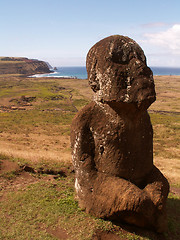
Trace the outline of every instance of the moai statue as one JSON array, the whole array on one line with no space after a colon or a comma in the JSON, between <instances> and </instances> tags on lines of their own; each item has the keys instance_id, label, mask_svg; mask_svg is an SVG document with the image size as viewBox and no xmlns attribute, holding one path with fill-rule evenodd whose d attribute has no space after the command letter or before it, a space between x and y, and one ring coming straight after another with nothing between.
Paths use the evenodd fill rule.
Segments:
<instances>
[{"instance_id":1,"label":"moai statue","mask_svg":"<svg viewBox=\"0 0 180 240\"><path fill-rule=\"evenodd\" d=\"M153 131L149 115L147 111L148 107L155 101L156 97L153 75L151 70L146 63L146 58L143 51L137 43L128 37L115 35L106 38L95 44L90 50L87 56L87 68L89 83L94 92L94 100L80 111L75 117L72 123L71 140L73 161L75 172L75 187L79 206L87 212L97 217L106 219L123 221L127 223L142 227L154 228L157 232L163 232L166 228L166 202L169 191L169 186L168 182L161 172L153 165Z\"/></svg>"}]
</instances>

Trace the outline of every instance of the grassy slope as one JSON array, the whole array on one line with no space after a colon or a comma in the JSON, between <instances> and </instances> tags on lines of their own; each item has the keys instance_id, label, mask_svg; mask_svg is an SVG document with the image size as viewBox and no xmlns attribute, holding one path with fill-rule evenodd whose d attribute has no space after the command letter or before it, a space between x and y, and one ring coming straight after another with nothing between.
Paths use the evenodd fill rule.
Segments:
<instances>
[{"instance_id":1,"label":"grassy slope","mask_svg":"<svg viewBox=\"0 0 180 240\"><path fill-rule=\"evenodd\" d=\"M5 57L0 57L0 75L9 74L17 74L21 75L22 74L31 75L36 73L40 73L49 72L48 66L47 66L45 62L33 60L25 58L16 58L12 57L12 58Z\"/></svg>"},{"instance_id":2,"label":"grassy slope","mask_svg":"<svg viewBox=\"0 0 180 240\"><path fill-rule=\"evenodd\" d=\"M177 194L179 187L179 162L178 155L179 151L178 140L180 124L180 115L173 113L179 111L180 104L179 104L178 82L180 78L173 78L171 79L159 77L156 79L157 97L157 102L150 109L150 113L154 129L154 145L155 163L163 172L168 178L173 188L174 194L170 193L168 201L168 213L169 227L168 231L165 235L161 236L148 231L142 231L138 229L131 229L125 230L125 226L122 228L107 221L100 220L87 215L78 209L77 203L74 199L73 176L69 169L71 165L71 157L69 140L70 126L72 119L78 110L90 101L92 93L87 84L87 80L35 79L7 76L0 76L0 83L1 88L0 95L0 160L17 162L20 166L27 164L35 169L43 168L59 170L66 168L67 177L63 178L60 174L55 179L39 173L28 175L28 178L19 175L14 171L1 174L1 178L0 206L1 210L0 223L0 239L64 239L56 233L63 228L66 232L67 239L91 239L94 231L99 228L101 229L114 231L124 239L177 239L180 229L178 225L180 213L179 214L180 202ZM31 103L20 101L22 96L30 97L35 97ZM163 114L156 111L163 111L168 112ZM14 106L17 110L12 110Z\"/></svg>"}]
</instances>

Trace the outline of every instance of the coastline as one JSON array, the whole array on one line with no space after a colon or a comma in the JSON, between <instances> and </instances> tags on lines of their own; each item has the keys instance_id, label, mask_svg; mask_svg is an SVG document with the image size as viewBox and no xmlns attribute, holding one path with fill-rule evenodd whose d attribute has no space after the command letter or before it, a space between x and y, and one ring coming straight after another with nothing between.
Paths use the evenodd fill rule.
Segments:
<instances>
[{"instance_id":1,"label":"coastline","mask_svg":"<svg viewBox=\"0 0 180 240\"><path fill-rule=\"evenodd\" d=\"M46 78L61 79L79 79L75 76L54 76L50 75L51 73L47 76L42 76L44 75L48 75L46 73L44 74L37 74L28 76L28 77L33 78ZM54 73L56 72L51 72Z\"/></svg>"},{"instance_id":2,"label":"coastline","mask_svg":"<svg viewBox=\"0 0 180 240\"><path fill-rule=\"evenodd\" d=\"M88 78L79 78L75 76L41 76L43 75L47 75L45 74L37 74L33 75L27 75L27 77L34 78L47 78L51 79L49 78L56 79L71 79L84 80L88 80ZM158 77L163 78L163 77L168 78L179 78L180 81L180 75L153 75L154 78Z\"/></svg>"},{"instance_id":3,"label":"coastline","mask_svg":"<svg viewBox=\"0 0 180 240\"><path fill-rule=\"evenodd\" d=\"M40 74L33 75L33 77L40 77L57 78L68 79L66 78L75 79L86 79L88 78L86 68L85 66L79 66L75 67L56 67L56 70L48 74L44 74L38 75ZM150 67L153 73L154 77L157 76L180 76L180 68L158 67Z\"/></svg>"}]
</instances>

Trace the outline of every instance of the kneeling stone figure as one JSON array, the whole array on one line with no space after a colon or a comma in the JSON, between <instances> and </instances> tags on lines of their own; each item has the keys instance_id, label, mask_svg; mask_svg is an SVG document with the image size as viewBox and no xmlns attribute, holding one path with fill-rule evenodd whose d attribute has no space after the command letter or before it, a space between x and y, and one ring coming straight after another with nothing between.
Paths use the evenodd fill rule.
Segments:
<instances>
[{"instance_id":1,"label":"kneeling stone figure","mask_svg":"<svg viewBox=\"0 0 180 240\"><path fill-rule=\"evenodd\" d=\"M95 44L88 53L86 63L89 83L94 92L94 100L80 111L75 117L72 123L71 137L72 155L75 172L75 188L80 208L84 208L86 212L98 217L113 220L121 220L134 225L142 227L154 228L157 232L162 232L166 230L166 202L169 191L169 186L168 182L161 172L153 165L153 130L147 110L150 105L155 101L156 97L153 75L151 70L146 63L146 58L143 51L137 43L130 38L118 35L114 35L106 38Z\"/></svg>"}]
</instances>

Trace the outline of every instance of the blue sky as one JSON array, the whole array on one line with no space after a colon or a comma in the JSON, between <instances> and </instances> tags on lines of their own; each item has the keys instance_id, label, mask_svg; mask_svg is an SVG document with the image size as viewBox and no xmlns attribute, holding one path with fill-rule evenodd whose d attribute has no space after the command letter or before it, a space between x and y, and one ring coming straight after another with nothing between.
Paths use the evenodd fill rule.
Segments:
<instances>
[{"instance_id":1,"label":"blue sky","mask_svg":"<svg viewBox=\"0 0 180 240\"><path fill-rule=\"evenodd\" d=\"M98 41L107 36L117 34L129 36L139 43L144 51L150 66L169 66L180 67L180 0L150 0L152 1L139 0L65 0L0 0L0 56L22 56L32 58L36 58L47 61L54 66L74 66L85 65L86 54L91 47Z\"/></svg>"}]
</instances>

